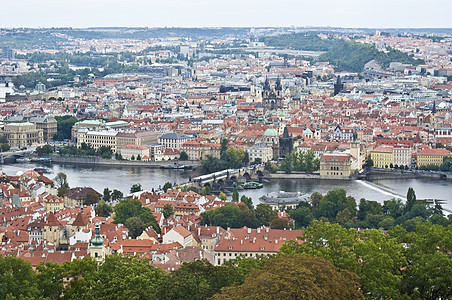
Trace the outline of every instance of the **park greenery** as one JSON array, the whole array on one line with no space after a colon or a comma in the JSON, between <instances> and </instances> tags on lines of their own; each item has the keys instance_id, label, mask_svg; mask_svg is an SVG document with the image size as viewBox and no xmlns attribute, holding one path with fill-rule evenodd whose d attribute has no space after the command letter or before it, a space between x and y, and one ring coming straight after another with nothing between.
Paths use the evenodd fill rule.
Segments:
<instances>
[{"instance_id":1,"label":"park greenery","mask_svg":"<svg viewBox=\"0 0 452 300\"><path fill-rule=\"evenodd\" d=\"M310 202L300 202L295 209L286 208L286 211L294 221L295 228L301 228L307 226L314 220L321 220L339 224L346 228L371 228L388 230L394 228L399 225L409 232L415 231L417 225L425 221L444 226L452 225L452 217L446 218L443 214L441 205L437 204L433 207L424 201L416 199L415 191L411 187L407 193L407 202L403 203L400 199L392 199L384 201L383 205L375 201L370 201L363 198L357 203L353 197L347 196L344 189L331 190L325 195L316 192L311 195Z\"/></svg>"},{"instance_id":2,"label":"park greenery","mask_svg":"<svg viewBox=\"0 0 452 300\"><path fill-rule=\"evenodd\" d=\"M97 149L96 149L89 144L83 143L81 143L80 147L78 147L74 145L63 147L58 148L59 155L64 156L95 156L110 159L112 158L113 154L111 147L103 146L102 146Z\"/></svg>"},{"instance_id":3,"label":"park greenery","mask_svg":"<svg viewBox=\"0 0 452 300\"><path fill-rule=\"evenodd\" d=\"M370 61L374 60L383 67L387 68L391 62L397 62L418 65L424 63L423 61L414 59L407 54L395 49L387 48L385 52L377 50L374 45L361 43L331 37L321 38L318 34L297 33L295 34L288 34L273 36L267 36L260 39L268 45L281 48L285 48L308 51L320 51L325 52L319 56L319 61L327 61L339 68L337 69L359 72L363 71L364 65Z\"/></svg>"},{"instance_id":4,"label":"park greenery","mask_svg":"<svg viewBox=\"0 0 452 300\"><path fill-rule=\"evenodd\" d=\"M124 224L129 230L129 234L133 239L140 235L147 228L151 226L157 233L160 233L160 228L151 210L147 207L143 206L139 200L131 199L125 199L119 201L119 203L115 205L114 210L115 214L114 219L114 224Z\"/></svg>"},{"instance_id":5,"label":"park greenery","mask_svg":"<svg viewBox=\"0 0 452 300\"><path fill-rule=\"evenodd\" d=\"M108 255L103 263L99 263L88 257L58 264L52 262L42 263L34 270L29 262L12 256L0 256L0 298L5 299L232 299L430 299L449 299L452 295L452 288L450 284L452 237L452 226L445 227L425 221L418 224L415 231L409 232L399 225L388 231L372 229L363 230L347 229L339 225L321 221L315 221L303 230L303 243L287 241L276 256L248 258L242 256L228 261L222 266L214 266L205 259L182 264L180 268L169 273L155 267L146 259L135 257Z\"/></svg>"},{"instance_id":6,"label":"park greenery","mask_svg":"<svg viewBox=\"0 0 452 300\"><path fill-rule=\"evenodd\" d=\"M268 204L259 204L254 208L248 204L240 202L228 202L223 206L214 210L209 210L200 214L202 219L201 224L211 226L220 226L226 229L229 228L240 228L244 226L252 228L256 228L260 226L270 226L274 219L278 218L277 214Z\"/></svg>"},{"instance_id":7,"label":"park greenery","mask_svg":"<svg viewBox=\"0 0 452 300\"><path fill-rule=\"evenodd\" d=\"M6 152L10 150L10 147L8 143L7 137L3 135L4 136L0 136L0 152Z\"/></svg>"},{"instance_id":8,"label":"park greenery","mask_svg":"<svg viewBox=\"0 0 452 300\"><path fill-rule=\"evenodd\" d=\"M313 150L308 150L306 151L295 151L287 155L282 161L279 167L279 170L283 171L287 174L289 174L293 171L309 172L311 173L320 169L320 161L316 158Z\"/></svg>"},{"instance_id":9,"label":"park greenery","mask_svg":"<svg viewBox=\"0 0 452 300\"><path fill-rule=\"evenodd\" d=\"M66 115L64 116L56 116L55 118L57 121L57 133L53 138L53 139L58 141L67 140L71 139L71 133L73 125L77 122L77 120L74 116Z\"/></svg>"},{"instance_id":10,"label":"park greenery","mask_svg":"<svg viewBox=\"0 0 452 300\"><path fill-rule=\"evenodd\" d=\"M201 161L201 166L205 174L212 173L227 169L237 169L244 166L248 165L249 161L249 157L247 152L240 148L236 149L232 147L227 148L228 139L221 139L220 159L209 155L205 159Z\"/></svg>"}]
</instances>

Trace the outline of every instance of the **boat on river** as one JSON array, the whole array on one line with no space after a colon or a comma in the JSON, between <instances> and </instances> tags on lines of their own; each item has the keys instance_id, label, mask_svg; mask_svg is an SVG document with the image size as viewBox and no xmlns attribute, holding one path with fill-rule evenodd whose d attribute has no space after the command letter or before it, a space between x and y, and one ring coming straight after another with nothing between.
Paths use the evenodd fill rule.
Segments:
<instances>
[{"instance_id":1,"label":"boat on river","mask_svg":"<svg viewBox=\"0 0 452 300\"><path fill-rule=\"evenodd\" d=\"M241 182L234 182L234 187L246 189L258 189L263 188L263 184L255 182L245 182L247 183Z\"/></svg>"},{"instance_id":2,"label":"boat on river","mask_svg":"<svg viewBox=\"0 0 452 300\"><path fill-rule=\"evenodd\" d=\"M36 167L38 168L34 168L33 170L39 173L45 174L53 172L49 169L44 167Z\"/></svg>"},{"instance_id":3,"label":"boat on river","mask_svg":"<svg viewBox=\"0 0 452 300\"><path fill-rule=\"evenodd\" d=\"M179 170L192 169L193 167L189 165L184 165L176 163L173 163L175 164L162 166L159 168L164 169L168 169Z\"/></svg>"},{"instance_id":4,"label":"boat on river","mask_svg":"<svg viewBox=\"0 0 452 300\"><path fill-rule=\"evenodd\" d=\"M52 162L52 158L33 158L29 160L31 161L30 162L48 163L51 163Z\"/></svg>"}]
</instances>

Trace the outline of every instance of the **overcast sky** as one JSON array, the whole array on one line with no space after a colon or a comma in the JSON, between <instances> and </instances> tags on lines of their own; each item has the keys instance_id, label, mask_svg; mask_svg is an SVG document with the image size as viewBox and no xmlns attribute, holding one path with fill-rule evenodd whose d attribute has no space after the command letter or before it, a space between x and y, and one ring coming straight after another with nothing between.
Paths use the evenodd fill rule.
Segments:
<instances>
[{"instance_id":1,"label":"overcast sky","mask_svg":"<svg viewBox=\"0 0 452 300\"><path fill-rule=\"evenodd\" d=\"M106 26L149 27L204 27L227 26L310 26L361 27L383 28L396 27L410 28L429 27L439 27L448 28L452 27L452 0L287 0L162 0L158 1L150 0L0 0L0 27L83 27Z\"/></svg>"}]
</instances>

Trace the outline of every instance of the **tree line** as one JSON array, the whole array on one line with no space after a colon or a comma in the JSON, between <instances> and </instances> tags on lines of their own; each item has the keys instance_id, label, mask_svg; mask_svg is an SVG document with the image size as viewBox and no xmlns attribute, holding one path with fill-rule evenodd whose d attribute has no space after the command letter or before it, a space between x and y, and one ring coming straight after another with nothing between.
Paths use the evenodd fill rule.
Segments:
<instances>
[{"instance_id":1,"label":"tree line","mask_svg":"<svg viewBox=\"0 0 452 300\"><path fill-rule=\"evenodd\" d=\"M277 255L267 257L247 258L243 256L227 261L223 266L214 266L206 260L184 263L177 270L167 273L151 264L147 259L109 255L103 263L98 263L90 258L78 259L59 265L51 262L41 263L34 271L29 262L12 256L0 257L0 298L5 299L212 299L425 299L449 299L452 295L452 288L450 284L452 237L452 226L443 227L426 221L417 225L415 232L409 232L399 225L386 232L374 229L360 230L343 228L339 225L321 221L316 221L302 230L304 243L289 241L284 244Z\"/></svg>"}]
</instances>

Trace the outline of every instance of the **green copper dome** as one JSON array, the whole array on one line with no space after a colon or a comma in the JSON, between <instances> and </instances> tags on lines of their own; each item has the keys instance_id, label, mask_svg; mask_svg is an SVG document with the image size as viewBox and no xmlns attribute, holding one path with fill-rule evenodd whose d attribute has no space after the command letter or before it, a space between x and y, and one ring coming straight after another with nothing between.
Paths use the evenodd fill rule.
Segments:
<instances>
[{"instance_id":1,"label":"green copper dome","mask_svg":"<svg viewBox=\"0 0 452 300\"><path fill-rule=\"evenodd\" d=\"M100 236L100 227L99 223L96 223L95 228L95 234L94 238L90 241L90 247L93 248L99 248L103 247L103 240Z\"/></svg>"},{"instance_id":2,"label":"green copper dome","mask_svg":"<svg viewBox=\"0 0 452 300\"><path fill-rule=\"evenodd\" d=\"M276 130L272 127L269 127L264 133L264 137L274 137L278 136L278 134Z\"/></svg>"}]
</instances>

